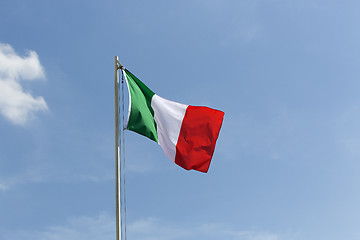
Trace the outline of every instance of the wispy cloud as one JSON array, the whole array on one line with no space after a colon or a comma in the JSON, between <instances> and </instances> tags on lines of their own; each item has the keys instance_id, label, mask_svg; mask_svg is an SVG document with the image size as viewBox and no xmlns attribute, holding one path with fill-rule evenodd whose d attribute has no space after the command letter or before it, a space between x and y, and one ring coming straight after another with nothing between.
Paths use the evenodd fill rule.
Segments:
<instances>
[{"instance_id":1,"label":"wispy cloud","mask_svg":"<svg viewBox=\"0 0 360 240\"><path fill-rule=\"evenodd\" d=\"M72 182L70 183L88 182L97 183L101 182L110 181L114 179L113 174L106 173L102 172L90 174L82 174L70 172L70 174L68 170L61 170L57 169L57 171L52 170L55 167L49 167L37 166L27 170L20 173L4 176L0 176L0 193L8 191L14 189L19 186L26 184L34 184L48 182L60 182L65 183Z\"/></svg>"},{"instance_id":2,"label":"wispy cloud","mask_svg":"<svg viewBox=\"0 0 360 240\"><path fill-rule=\"evenodd\" d=\"M270 233L266 232L248 231L230 231L229 230L228 235L233 237L234 240L276 240L285 239L283 238L279 238L281 237L277 234Z\"/></svg>"},{"instance_id":3,"label":"wispy cloud","mask_svg":"<svg viewBox=\"0 0 360 240\"><path fill-rule=\"evenodd\" d=\"M19 185L20 184L28 183L41 182L45 180L45 178L43 174L42 173L41 175L39 170L29 170L26 172L18 175L14 175L6 177L0 177L0 192L9 190L15 186Z\"/></svg>"},{"instance_id":4,"label":"wispy cloud","mask_svg":"<svg viewBox=\"0 0 360 240\"><path fill-rule=\"evenodd\" d=\"M37 53L33 51L28 51L27 56L21 57L15 51L9 44L0 43L0 114L2 115L15 125L23 125L25 124L34 117L34 113L38 111L46 111L48 108L46 103L43 97L34 97L28 92L24 91L20 81L25 80L30 81L42 79L45 79L44 69L40 63Z\"/></svg>"},{"instance_id":5,"label":"wispy cloud","mask_svg":"<svg viewBox=\"0 0 360 240\"><path fill-rule=\"evenodd\" d=\"M65 225L61 225L46 227L42 230L36 231L17 231L11 232L6 230L0 231L0 238L6 240L28 239L29 240L91 240L106 239L115 239L115 223L112 218L107 214L102 213L98 216L94 217L89 217L85 216L69 219Z\"/></svg>"},{"instance_id":6,"label":"wispy cloud","mask_svg":"<svg viewBox=\"0 0 360 240\"><path fill-rule=\"evenodd\" d=\"M236 230L235 228L231 228L228 224L216 223L180 224L171 223L155 218L149 218L140 220L134 222L128 226L130 238L136 240L172 240L189 239L193 240L200 239L206 239L210 240L214 239L243 240L278 240L285 239L278 234L261 231L252 231Z\"/></svg>"},{"instance_id":7,"label":"wispy cloud","mask_svg":"<svg viewBox=\"0 0 360 240\"><path fill-rule=\"evenodd\" d=\"M226 224L215 224L203 223L195 224L173 223L156 218L140 219L129 224L127 228L128 238L134 240L175 240L186 239L190 240L205 239L210 240L214 239L241 240L273 240L294 239L295 234L278 234L259 231L244 231L232 229ZM115 217L106 213L102 213L97 216L93 217L84 216L70 219L63 225L46 227L41 231L20 231L10 232L4 230L0 232L1 239L8 240L15 240L25 238L29 240L80 240L115 239Z\"/></svg>"}]
</instances>

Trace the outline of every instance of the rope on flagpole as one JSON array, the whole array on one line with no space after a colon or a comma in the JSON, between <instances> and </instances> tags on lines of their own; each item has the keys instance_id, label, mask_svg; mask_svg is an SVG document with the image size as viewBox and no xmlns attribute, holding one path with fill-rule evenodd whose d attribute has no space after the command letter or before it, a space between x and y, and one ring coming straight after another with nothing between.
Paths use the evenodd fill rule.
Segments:
<instances>
[{"instance_id":1,"label":"rope on flagpole","mask_svg":"<svg viewBox=\"0 0 360 240\"><path fill-rule=\"evenodd\" d=\"M120 93L118 96L118 100L119 104L118 108L119 116L119 132L120 130L119 137L119 149L120 153L119 160L120 183L120 215L121 239L122 240L124 240L124 234L125 236L124 229L124 220L123 222L124 215L123 206L124 208L124 203L123 196L124 198L123 190L124 192L123 173L123 151L122 153L123 148L122 147L123 145L122 140L123 142L123 138L122 131L123 133L122 123L122 119L121 114L122 116L121 106L122 104L120 100L121 88L121 84L119 79L118 84L118 91L120 91ZM119 63L118 61L118 69L120 69Z\"/></svg>"},{"instance_id":2,"label":"rope on flagpole","mask_svg":"<svg viewBox=\"0 0 360 240\"><path fill-rule=\"evenodd\" d=\"M121 100L122 114L122 140L122 156L123 156L121 160L122 160L123 170L122 174L123 176L123 208L124 212L123 216L124 220L124 234L125 240L127 240L127 231L126 227L127 225L126 220L127 222L126 211L126 188L125 161L125 138L124 134L125 130L125 113L124 104L125 106L124 99L124 74L123 69L124 67L119 63L121 69L122 75L121 88L122 102Z\"/></svg>"},{"instance_id":3,"label":"rope on flagpole","mask_svg":"<svg viewBox=\"0 0 360 240\"><path fill-rule=\"evenodd\" d=\"M121 200L120 195L121 197L120 185L120 178L119 173L120 175L119 166L119 156L120 152L119 143L120 138L119 137L119 96L118 92L119 88L118 67L118 58L116 55L114 58L114 87L115 95L114 93L115 105L115 198L116 220L116 240L120 240L121 238L122 233L121 218Z\"/></svg>"},{"instance_id":4,"label":"rope on flagpole","mask_svg":"<svg viewBox=\"0 0 360 240\"><path fill-rule=\"evenodd\" d=\"M120 131L119 135L120 139L119 140L119 146L120 152L119 161L120 181L120 208L121 216L120 220L121 232L121 240L124 240L125 233L124 232L124 209L123 211L124 205L124 196L123 192L124 192L123 172L124 171L123 166L123 140L122 115L122 109L121 104L122 106L120 95L121 93L121 85L122 85L119 80L118 90L120 93L118 96L119 106L118 110L119 112L119 131ZM118 64L118 69L119 67L119 62Z\"/></svg>"}]
</instances>

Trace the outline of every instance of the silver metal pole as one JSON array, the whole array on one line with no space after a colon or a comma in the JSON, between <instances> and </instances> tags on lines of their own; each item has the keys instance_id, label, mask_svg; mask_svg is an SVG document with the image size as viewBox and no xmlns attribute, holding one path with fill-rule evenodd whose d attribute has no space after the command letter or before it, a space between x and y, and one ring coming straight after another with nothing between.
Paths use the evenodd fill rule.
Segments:
<instances>
[{"instance_id":1,"label":"silver metal pole","mask_svg":"<svg viewBox=\"0 0 360 240\"><path fill-rule=\"evenodd\" d=\"M121 210L120 201L120 191L119 158L119 153L120 149L119 144L119 95L118 91L119 85L118 79L119 80L118 76L119 64L118 66L119 61L117 56L115 56L114 61L114 66L115 74L114 78L115 98L115 186L115 190L116 198L115 196L116 204L116 240L120 240L121 238L121 230L122 232L121 225L121 217L120 208Z\"/></svg>"}]
</instances>

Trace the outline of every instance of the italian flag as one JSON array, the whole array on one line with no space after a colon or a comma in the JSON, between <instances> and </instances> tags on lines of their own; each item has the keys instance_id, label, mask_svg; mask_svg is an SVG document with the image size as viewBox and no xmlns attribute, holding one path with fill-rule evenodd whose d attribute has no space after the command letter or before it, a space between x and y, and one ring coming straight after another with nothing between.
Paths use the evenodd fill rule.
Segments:
<instances>
[{"instance_id":1,"label":"italian flag","mask_svg":"<svg viewBox=\"0 0 360 240\"><path fill-rule=\"evenodd\" d=\"M201 106L194 106L182 104L165 99L157 95L153 92L127 69L122 69L124 75L128 86L129 94L129 110L126 129L136 132L151 139L159 144L168 158L180 166L187 170L195 170L207 173L209 167L219 133L222 124L224 113L221 111Z\"/></svg>"}]
</instances>

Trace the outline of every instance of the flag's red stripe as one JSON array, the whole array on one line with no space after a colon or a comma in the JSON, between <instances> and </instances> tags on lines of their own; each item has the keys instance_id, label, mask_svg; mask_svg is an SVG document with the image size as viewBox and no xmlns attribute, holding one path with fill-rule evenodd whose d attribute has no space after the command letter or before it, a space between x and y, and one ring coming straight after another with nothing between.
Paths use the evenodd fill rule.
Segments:
<instances>
[{"instance_id":1,"label":"flag's red stripe","mask_svg":"<svg viewBox=\"0 0 360 240\"><path fill-rule=\"evenodd\" d=\"M192 169L207 173L208 170L222 123L224 114L222 111L216 110L206 107L188 106L181 127L176 149L175 163L188 170Z\"/></svg>"}]
</instances>

